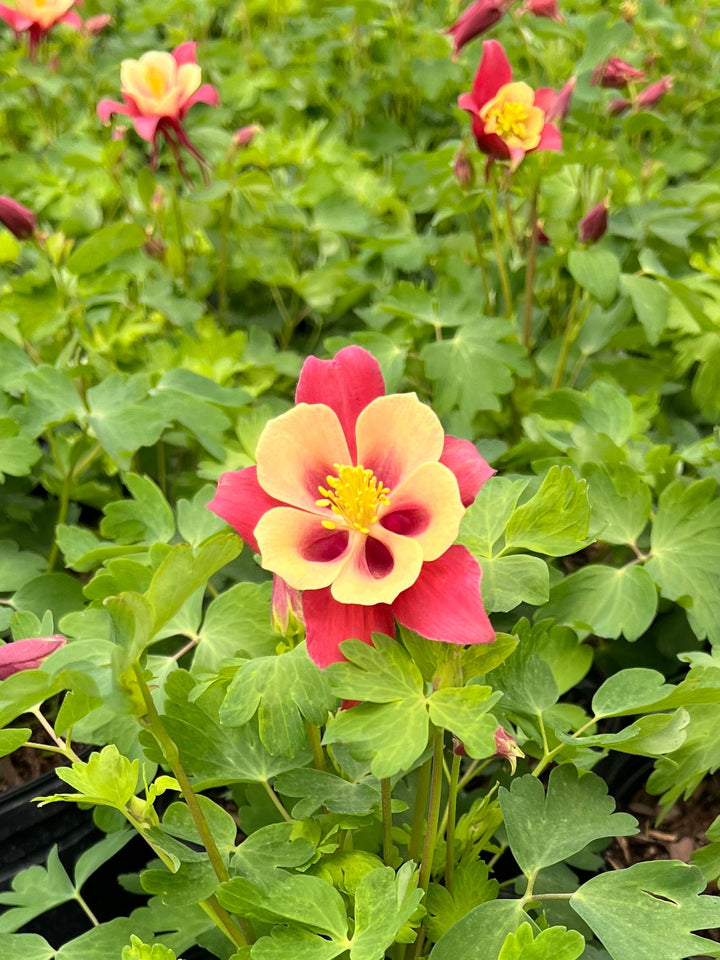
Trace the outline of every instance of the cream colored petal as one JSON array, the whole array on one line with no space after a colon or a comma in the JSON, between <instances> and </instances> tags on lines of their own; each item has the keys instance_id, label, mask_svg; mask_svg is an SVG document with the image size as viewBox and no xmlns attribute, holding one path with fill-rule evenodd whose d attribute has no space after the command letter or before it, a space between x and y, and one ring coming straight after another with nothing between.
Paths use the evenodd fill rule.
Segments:
<instances>
[{"instance_id":1,"label":"cream colored petal","mask_svg":"<svg viewBox=\"0 0 720 960\"><path fill-rule=\"evenodd\" d=\"M254 534L260 549L263 568L269 570L278 575L292 587L299 590L327 587L332 583L350 553L350 537L345 531L329 531L323 527L319 517L291 507L277 507L266 512L255 527Z\"/></svg>"},{"instance_id":2,"label":"cream colored petal","mask_svg":"<svg viewBox=\"0 0 720 960\"><path fill-rule=\"evenodd\" d=\"M320 404L298 404L286 413L269 421L261 435L256 448L257 478L264 491L279 500L294 506L317 512L316 502L321 496L318 486L327 487L327 477L337 475L335 464L350 465L350 457L341 425L335 413L327 406Z\"/></svg>"},{"instance_id":3,"label":"cream colored petal","mask_svg":"<svg viewBox=\"0 0 720 960\"><path fill-rule=\"evenodd\" d=\"M141 112L145 115L172 116L176 112L174 107L177 65L171 54L159 51L150 51L137 60L124 60L121 65L121 90L132 97Z\"/></svg>"},{"instance_id":4,"label":"cream colored petal","mask_svg":"<svg viewBox=\"0 0 720 960\"><path fill-rule=\"evenodd\" d=\"M181 65L177 72L176 87L178 99L178 107L181 107L187 100L194 93L200 88L202 76L201 67L196 63L192 63L188 62Z\"/></svg>"},{"instance_id":5,"label":"cream colored petal","mask_svg":"<svg viewBox=\"0 0 720 960\"><path fill-rule=\"evenodd\" d=\"M420 402L414 393L389 395L375 399L360 413L356 426L358 463L372 470L377 478L391 490L414 471L421 463L438 461L443 449L444 433L441 423L431 408Z\"/></svg>"},{"instance_id":6,"label":"cream colored petal","mask_svg":"<svg viewBox=\"0 0 720 960\"><path fill-rule=\"evenodd\" d=\"M375 523L369 536L358 534L351 539L351 550L334 578L331 588L332 597L340 603L355 604L367 606L383 603L390 603L404 590L411 586L419 576L423 561L422 549L417 542L409 538L397 535Z\"/></svg>"},{"instance_id":7,"label":"cream colored petal","mask_svg":"<svg viewBox=\"0 0 720 960\"><path fill-rule=\"evenodd\" d=\"M422 549L424 561L432 561L441 556L456 539L461 520L465 512L460 496L457 479L449 468L439 463L427 463L421 465L398 487L392 492L389 505L382 508L378 525L399 535L413 539Z\"/></svg>"}]
</instances>

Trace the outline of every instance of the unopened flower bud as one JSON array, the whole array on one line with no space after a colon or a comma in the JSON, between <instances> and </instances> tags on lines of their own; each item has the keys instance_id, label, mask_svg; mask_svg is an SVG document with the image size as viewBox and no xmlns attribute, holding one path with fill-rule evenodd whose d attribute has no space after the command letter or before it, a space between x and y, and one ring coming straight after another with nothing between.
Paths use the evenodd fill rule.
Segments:
<instances>
[{"instance_id":1,"label":"unopened flower bud","mask_svg":"<svg viewBox=\"0 0 720 960\"><path fill-rule=\"evenodd\" d=\"M300 591L292 587L278 575L274 575L273 579L271 603L273 629L284 637L297 636L304 629L304 620L301 595Z\"/></svg>"},{"instance_id":2,"label":"unopened flower bud","mask_svg":"<svg viewBox=\"0 0 720 960\"><path fill-rule=\"evenodd\" d=\"M568 80L557 94L554 102L549 110L546 114L546 121L551 122L556 120L561 121L565 120L569 111L571 101L577 82L577 78L573 76Z\"/></svg>"},{"instance_id":3,"label":"unopened flower bud","mask_svg":"<svg viewBox=\"0 0 720 960\"><path fill-rule=\"evenodd\" d=\"M257 124L252 124L237 130L233 136L233 146L237 149L243 149L248 147L262 128Z\"/></svg>"},{"instance_id":4,"label":"unopened flower bud","mask_svg":"<svg viewBox=\"0 0 720 960\"><path fill-rule=\"evenodd\" d=\"M597 66L593 72L592 83L603 87L614 88L623 88L629 81L645 79L645 73L619 58L612 57L605 62Z\"/></svg>"},{"instance_id":5,"label":"unopened flower bud","mask_svg":"<svg viewBox=\"0 0 720 960\"><path fill-rule=\"evenodd\" d=\"M39 668L46 657L67 643L65 637L60 635L54 635L46 638L30 638L7 643L0 647L0 680L4 680L10 676L23 670Z\"/></svg>"},{"instance_id":6,"label":"unopened flower bud","mask_svg":"<svg viewBox=\"0 0 720 960\"><path fill-rule=\"evenodd\" d=\"M151 258L163 262L166 248L164 243L158 238L150 235L145 241L143 245L143 249L146 255Z\"/></svg>"},{"instance_id":7,"label":"unopened flower bud","mask_svg":"<svg viewBox=\"0 0 720 960\"><path fill-rule=\"evenodd\" d=\"M460 146L453 163L453 173L458 183L463 190L468 190L472 188L475 180L475 173L471 157L464 144Z\"/></svg>"},{"instance_id":8,"label":"unopened flower bud","mask_svg":"<svg viewBox=\"0 0 720 960\"><path fill-rule=\"evenodd\" d=\"M541 220L537 220L535 228L536 238L539 245L546 246L550 245L550 239L544 231L543 226L545 222Z\"/></svg>"},{"instance_id":9,"label":"unopened flower bud","mask_svg":"<svg viewBox=\"0 0 720 960\"><path fill-rule=\"evenodd\" d=\"M466 44L488 30L501 19L508 5L507 0L477 0L463 11L455 22L445 32L453 37L453 56L455 57Z\"/></svg>"},{"instance_id":10,"label":"unopened flower bud","mask_svg":"<svg viewBox=\"0 0 720 960\"><path fill-rule=\"evenodd\" d=\"M549 18L561 23L563 19L558 8L557 0L526 0L522 10L529 12L536 16Z\"/></svg>"},{"instance_id":11,"label":"unopened flower bud","mask_svg":"<svg viewBox=\"0 0 720 960\"><path fill-rule=\"evenodd\" d=\"M638 13L638 4L633 0L622 0L619 7L621 16L626 22L632 22Z\"/></svg>"},{"instance_id":12,"label":"unopened flower bud","mask_svg":"<svg viewBox=\"0 0 720 960\"><path fill-rule=\"evenodd\" d=\"M83 22L83 31L87 34L94 34L100 32L111 22L112 18L110 14L101 14L89 18Z\"/></svg>"},{"instance_id":13,"label":"unopened flower bud","mask_svg":"<svg viewBox=\"0 0 720 960\"><path fill-rule=\"evenodd\" d=\"M126 132L128 128L124 125L118 125L113 128L111 135L111 139L114 141L118 141L123 140Z\"/></svg>"},{"instance_id":14,"label":"unopened flower bud","mask_svg":"<svg viewBox=\"0 0 720 960\"><path fill-rule=\"evenodd\" d=\"M662 79L651 84L643 89L638 95L635 101L635 108L646 109L652 108L672 87L674 80L673 75L666 75Z\"/></svg>"},{"instance_id":15,"label":"unopened flower bud","mask_svg":"<svg viewBox=\"0 0 720 960\"><path fill-rule=\"evenodd\" d=\"M517 758L525 756L524 752L519 748L513 736L506 731L500 724L494 734L496 749L496 756L508 760L512 771L514 774L517 764Z\"/></svg>"},{"instance_id":16,"label":"unopened flower bud","mask_svg":"<svg viewBox=\"0 0 720 960\"><path fill-rule=\"evenodd\" d=\"M607 111L610 116L619 116L628 110L632 106L631 101L625 98L615 98L608 103Z\"/></svg>"},{"instance_id":17,"label":"unopened flower bud","mask_svg":"<svg viewBox=\"0 0 720 960\"><path fill-rule=\"evenodd\" d=\"M30 238L37 228L37 222L34 212L8 196L0 196L0 221L17 239L24 240Z\"/></svg>"},{"instance_id":18,"label":"unopened flower bud","mask_svg":"<svg viewBox=\"0 0 720 960\"><path fill-rule=\"evenodd\" d=\"M157 186L154 191L150 203L150 208L153 213L157 213L162 209L164 201L164 192L162 186Z\"/></svg>"},{"instance_id":19,"label":"unopened flower bud","mask_svg":"<svg viewBox=\"0 0 720 960\"><path fill-rule=\"evenodd\" d=\"M586 243L596 242L605 234L608 224L608 218L609 198L605 198L602 202L591 208L585 216L578 222L578 235L581 242Z\"/></svg>"}]
</instances>

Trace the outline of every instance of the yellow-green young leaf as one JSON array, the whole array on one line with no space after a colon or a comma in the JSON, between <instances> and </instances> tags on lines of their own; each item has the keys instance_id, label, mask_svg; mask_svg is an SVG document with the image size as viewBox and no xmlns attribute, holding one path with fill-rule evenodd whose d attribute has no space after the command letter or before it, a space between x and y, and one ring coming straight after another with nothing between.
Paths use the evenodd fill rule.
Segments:
<instances>
[{"instance_id":1,"label":"yellow-green young leaf","mask_svg":"<svg viewBox=\"0 0 720 960\"><path fill-rule=\"evenodd\" d=\"M430 883L425 902L428 912L425 924L428 937L431 941L436 941L473 908L482 903L495 900L499 891L499 884L497 880L489 878L489 871L486 863L479 859L466 864L460 864L456 869L452 895L446 887L438 883Z\"/></svg>"},{"instance_id":2,"label":"yellow-green young leaf","mask_svg":"<svg viewBox=\"0 0 720 960\"><path fill-rule=\"evenodd\" d=\"M570 467L552 466L535 495L515 510L506 528L506 549L525 549L551 556L561 556L578 551L591 542L588 538L590 511L586 480L576 480Z\"/></svg>"},{"instance_id":3,"label":"yellow-green young leaf","mask_svg":"<svg viewBox=\"0 0 720 960\"><path fill-rule=\"evenodd\" d=\"M497 960L577 960L585 949L585 938L577 930L569 930L562 926L555 926L542 930L535 938L530 923L523 923L514 934L508 934Z\"/></svg>"},{"instance_id":4,"label":"yellow-green young leaf","mask_svg":"<svg viewBox=\"0 0 720 960\"><path fill-rule=\"evenodd\" d=\"M707 885L699 868L676 861L640 862L624 870L610 871L593 877L573 894L570 904L583 920L588 924L614 960L679 960L701 954L715 956L718 944L691 932L720 926L720 900L715 896L699 896Z\"/></svg>"},{"instance_id":5,"label":"yellow-green young leaf","mask_svg":"<svg viewBox=\"0 0 720 960\"><path fill-rule=\"evenodd\" d=\"M125 947L122 952L121 960L177 960L174 952L161 944L155 944L151 946L143 943L137 936L132 935L130 939L130 945Z\"/></svg>"},{"instance_id":6,"label":"yellow-green young leaf","mask_svg":"<svg viewBox=\"0 0 720 960\"><path fill-rule=\"evenodd\" d=\"M0 730L0 756L5 756L11 753L20 747L31 738L31 730L28 728L16 728L15 727Z\"/></svg>"},{"instance_id":7,"label":"yellow-green young leaf","mask_svg":"<svg viewBox=\"0 0 720 960\"><path fill-rule=\"evenodd\" d=\"M680 603L686 610L689 623L699 639L708 638L712 644L720 643L720 500L714 498L717 483L711 477L688 484L678 480L666 487L661 495L651 534L651 556L644 566L660 588L663 596Z\"/></svg>"},{"instance_id":8,"label":"yellow-green young leaf","mask_svg":"<svg viewBox=\"0 0 720 960\"><path fill-rule=\"evenodd\" d=\"M140 594L131 591L116 597L109 597L105 602L105 606L110 616L112 625L112 639L117 646L113 654L113 664L119 675L124 672L137 662L143 652L151 642L154 612L148 600Z\"/></svg>"},{"instance_id":9,"label":"yellow-green young leaf","mask_svg":"<svg viewBox=\"0 0 720 960\"><path fill-rule=\"evenodd\" d=\"M605 837L633 835L639 831L634 817L623 813L614 813L615 801L607 793L607 786L601 778L591 773L580 775L572 764L565 764L551 770L546 794L538 778L528 775L513 780L510 789L500 788L499 797L511 851L524 874L529 877L542 868L564 860L581 850L593 840Z\"/></svg>"},{"instance_id":10,"label":"yellow-green young leaf","mask_svg":"<svg viewBox=\"0 0 720 960\"><path fill-rule=\"evenodd\" d=\"M172 548L154 575L147 596L155 612L152 634L156 634L180 609L191 594L201 587L205 586L210 577L239 554L242 548L242 542L238 536L230 531L223 531L209 537L195 550L188 544L180 544Z\"/></svg>"},{"instance_id":11,"label":"yellow-green young leaf","mask_svg":"<svg viewBox=\"0 0 720 960\"><path fill-rule=\"evenodd\" d=\"M56 772L59 777L79 792L75 795L67 794L61 798L123 809L134 794L137 786L139 760L132 761L121 755L113 743L92 754L87 762L75 761L70 768L60 767ZM46 802L52 798L40 798Z\"/></svg>"}]
</instances>

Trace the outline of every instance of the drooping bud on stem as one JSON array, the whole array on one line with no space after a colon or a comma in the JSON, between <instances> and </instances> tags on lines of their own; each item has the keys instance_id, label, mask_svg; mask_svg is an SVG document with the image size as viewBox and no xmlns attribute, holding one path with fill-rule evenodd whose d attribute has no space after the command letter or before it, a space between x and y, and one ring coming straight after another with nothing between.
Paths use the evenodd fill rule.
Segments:
<instances>
[{"instance_id":1,"label":"drooping bud on stem","mask_svg":"<svg viewBox=\"0 0 720 960\"><path fill-rule=\"evenodd\" d=\"M8 196L0 196L0 221L17 238L21 240L29 239L34 233L37 227L36 215L29 209Z\"/></svg>"}]
</instances>

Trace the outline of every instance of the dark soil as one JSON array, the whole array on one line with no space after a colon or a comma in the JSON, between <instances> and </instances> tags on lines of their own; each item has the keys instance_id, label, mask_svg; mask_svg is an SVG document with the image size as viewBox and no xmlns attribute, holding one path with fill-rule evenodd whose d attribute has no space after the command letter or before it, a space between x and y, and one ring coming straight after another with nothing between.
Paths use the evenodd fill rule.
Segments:
<instances>
[{"instance_id":1,"label":"dark soil","mask_svg":"<svg viewBox=\"0 0 720 960\"><path fill-rule=\"evenodd\" d=\"M43 774L61 765L67 765L67 759L59 754L51 752L42 752L34 748L21 747L9 755L0 758L0 794L37 778ZM31 728L31 741L38 743L52 744L52 740L47 732L40 725ZM83 748L75 744L76 751Z\"/></svg>"}]
</instances>

